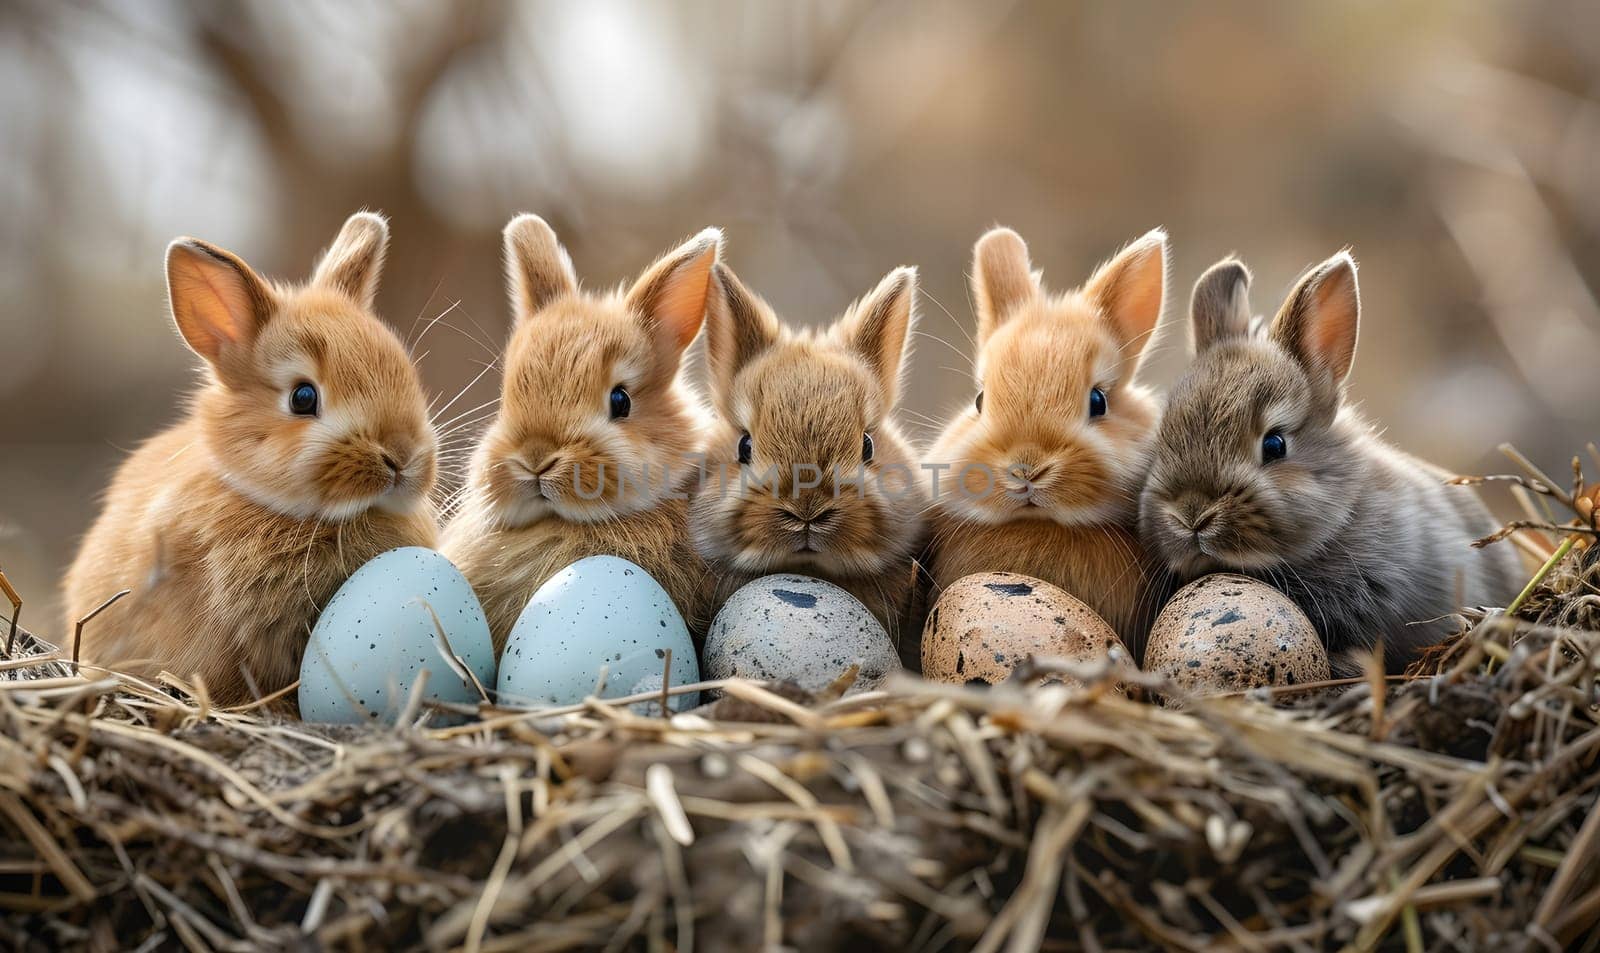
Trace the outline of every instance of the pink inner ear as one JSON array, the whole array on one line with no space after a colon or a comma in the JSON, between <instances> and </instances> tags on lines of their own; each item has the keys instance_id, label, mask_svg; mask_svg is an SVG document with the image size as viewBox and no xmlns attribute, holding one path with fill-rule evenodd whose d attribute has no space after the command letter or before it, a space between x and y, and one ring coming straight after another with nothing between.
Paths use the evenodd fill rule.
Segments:
<instances>
[{"instance_id":1,"label":"pink inner ear","mask_svg":"<svg viewBox=\"0 0 1600 953\"><path fill-rule=\"evenodd\" d=\"M645 277L630 295L632 306L641 310L646 318L661 332L661 345L678 355L685 350L697 335L702 325L712 287L712 268L716 258L716 246L709 246L693 257L679 261L661 278Z\"/></svg>"},{"instance_id":2,"label":"pink inner ear","mask_svg":"<svg viewBox=\"0 0 1600 953\"><path fill-rule=\"evenodd\" d=\"M1111 282L1099 289L1102 306L1130 355L1137 354L1142 350L1159 319L1164 297L1164 263L1161 246L1154 246L1124 266Z\"/></svg>"},{"instance_id":3,"label":"pink inner ear","mask_svg":"<svg viewBox=\"0 0 1600 953\"><path fill-rule=\"evenodd\" d=\"M1311 324L1307 337L1313 356L1340 379L1348 372L1352 360L1358 310L1350 280L1341 275L1337 280L1325 281L1316 289Z\"/></svg>"},{"instance_id":4,"label":"pink inner ear","mask_svg":"<svg viewBox=\"0 0 1600 953\"><path fill-rule=\"evenodd\" d=\"M1114 316L1125 343L1142 345L1156 324L1162 305L1162 286L1158 269L1155 281L1142 280L1135 282L1128 297L1121 301Z\"/></svg>"},{"instance_id":5,"label":"pink inner ear","mask_svg":"<svg viewBox=\"0 0 1600 953\"><path fill-rule=\"evenodd\" d=\"M703 264L696 262L672 277L668 282L655 306L655 317L669 333L672 345L680 351L688 347L700 329L704 316L710 276L709 262Z\"/></svg>"},{"instance_id":6,"label":"pink inner ear","mask_svg":"<svg viewBox=\"0 0 1600 953\"><path fill-rule=\"evenodd\" d=\"M1084 287L1084 292L1096 303L1123 345L1126 358L1135 361L1141 356L1160 317L1164 298L1166 241L1164 232L1157 228L1122 249L1112 260L1098 269Z\"/></svg>"},{"instance_id":7,"label":"pink inner ear","mask_svg":"<svg viewBox=\"0 0 1600 953\"><path fill-rule=\"evenodd\" d=\"M1348 317L1349 312L1341 311L1336 315L1318 322L1312 332L1312 347L1317 359L1337 376L1342 377L1349 369L1352 353L1351 343L1354 335L1352 323Z\"/></svg>"},{"instance_id":8,"label":"pink inner ear","mask_svg":"<svg viewBox=\"0 0 1600 953\"><path fill-rule=\"evenodd\" d=\"M181 329L194 348L206 357L215 358L226 345L239 342L246 336L252 307L248 294L236 280L231 280L217 268L208 268L191 259L180 265L174 276L173 294Z\"/></svg>"}]
</instances>

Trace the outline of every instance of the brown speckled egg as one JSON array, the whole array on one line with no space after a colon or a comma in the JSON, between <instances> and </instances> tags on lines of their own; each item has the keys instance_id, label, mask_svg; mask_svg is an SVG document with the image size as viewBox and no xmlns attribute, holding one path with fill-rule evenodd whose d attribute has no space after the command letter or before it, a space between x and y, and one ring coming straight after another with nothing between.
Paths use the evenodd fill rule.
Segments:
<instances>
[{"instance_id":1,"label":"brown speckled egg","mask_svg":"<svg viewBox=\"0 0 1600 953\"><path fill-rule=\"evenodd\" d=\"M1056 656L1085 660L1103 657L1120 641L1110 626L1085 604L1054 585L1032 577L1010 573L983 573L965 576L944 589L925 623L921 647L923 674L929 680L953 683L983 682L994 685L1007 679L1014 668L1029 656Z\"/></svg>"},{"instance_id":2,"label":"brown speckled egg","mask_svg":"<svg viewBox=\"0 0 1600 953\"><path fill-rule=\"evenodd\" d=\"M1164 607L1153 626L1145 652L1144 670L1162 674L1188 689L1202 693L1236 691L1264 685L1290 685L1329 679L1329 660L1318 633L1298 606L1280 591L1260 581L1236 574L1220 573L1202 577L1179 590Z\"/></svg>"}]
</instances>

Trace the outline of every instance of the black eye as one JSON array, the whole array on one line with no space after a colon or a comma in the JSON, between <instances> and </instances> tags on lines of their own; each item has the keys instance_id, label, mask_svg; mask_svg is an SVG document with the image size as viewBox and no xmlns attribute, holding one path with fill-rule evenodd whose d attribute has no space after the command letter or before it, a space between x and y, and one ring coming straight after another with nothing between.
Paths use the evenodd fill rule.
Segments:
<instances>
[{"instance_id":1,"label":"black eye","mask_svg":"<svg viewBox=\"0 0 1600 953\"><path fill-rule=\"evenodd\" d=\"M983 392L979 391L976 396L975 401L975 405L977 412L982 413L983 405Z\"/></svg>"},{"instance_id":2,"label":"black eye","mask_svg":"<svg viewBox=\"0 0 1600 953\"><path fill-rule=\"evenodd\" d=\"M738 460L740 464L750 464L752 457L752 439L749 433L744 433L741 437L737 446Z\"/></svg>"},{"instance_id":3,"label":"black eye","mask_svg":"<svg viewBox=\"0 0 1600 953\"><path fill-rule=\"evenodd\" d=\"M313 384L306 382L301 382L292 389L290 396L290 408L295 415L310 416L317 414L319 401L317 388Z\"/></svg>"},{"instance_id":4,"label":"black eye","mask_svg":"<svg viewBox=\"0 0 1600 953\"><path fill-rule=\"evenodd\" d=\"M1275 430L1266 434L1262 441L1262 454L1263 462L1270 462L1284 458L1287 454L1288 447L1286 438L1279 432Z\"/></svg>"},{"instance_id":5,"label":"black eye","mask_svg":"<svg viewBox=\"0 0 1600 953\"><path fill-rule=\"evenodd\" d=\"M863 438L863 463L872 461L874 453L874 443L870 433L864 433Z\"/></svg>"},{"instance_id":6,"label":"black eye","mask_svg":"<svg viewBox=\"0 0 1600 953\"><path fill-rule=\"evenodd\" d=\"M631 399L628 393L622 386L618 385L611 390L609 398L610 419L619 419L628 417L631 411Z\"/></svg>"},{"instance_id":7,"label":"black eye","mask_svg":"<svg viewBox=\"0 0 1600 953\"><path fill-rule=\"evenodd\" d=\"M1089 396L1089 417L1096 417L1106 415L1108 408L1107 396L1100 387L1093 387Z\"/></svg>"}]
</instances>

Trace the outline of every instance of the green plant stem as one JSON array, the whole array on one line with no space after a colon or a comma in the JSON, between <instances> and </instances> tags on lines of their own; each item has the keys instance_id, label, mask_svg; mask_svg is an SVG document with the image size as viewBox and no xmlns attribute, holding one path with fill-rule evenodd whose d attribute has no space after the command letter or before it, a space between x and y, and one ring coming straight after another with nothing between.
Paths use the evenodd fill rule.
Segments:
<instances>
[{"instance_id":1,"label":"green plant stem","mask_svg":"<svg viewBox=\"0 0 1600 953\"><path fill-rule=\"evenodd\" d=\"M1569 535L1535 574L1519 594L1506 609L1506 616L1513 616L1522 606L1535 588L1564 557L1570 553L1577 539L1576 535Z\"/></svg>"}]
</instances>

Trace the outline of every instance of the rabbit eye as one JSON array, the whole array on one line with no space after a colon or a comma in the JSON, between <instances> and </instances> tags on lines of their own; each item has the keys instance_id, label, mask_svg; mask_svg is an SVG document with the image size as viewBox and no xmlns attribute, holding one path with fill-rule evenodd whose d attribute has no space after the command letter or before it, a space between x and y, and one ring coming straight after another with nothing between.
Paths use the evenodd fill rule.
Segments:
<instances>
[{"instance_id":1,"label":"rabbit eye","mask_svg":"<svg viewBox=\"0 0 1600 953\"><path fill-rule=\"evenodd\" d=\"M753 450L752 439L749 433L743 433L739 441L737 447L738 460L740 464L750 464Z\"/></svg>"},{"instance_id":2,"label":"rabbit eye","mask_svg":"<svg viewBox=\"0 0 1600 953\"><path fill-rule=\"evenodd\" d=\"M631 399L628 393L622 386L618 385L611 390L609 397L609 407L611 420L620 419L628 417L631 411Z\"/></svg>"},{"instance_id":3,"label":"rabbit eye","mask_svg":"<svg viewBox=\"0 0 1600 953\"><path fill-rule=\"evenodd\" d=\"M872 462L874 454L874 443L870 433L863 433L863 463Z\"/></svg>"},{"instance_id":4,"label":"rabbit eye","mask_svg":"<svg viewBox=\"0 0 1600 953\"><path fill-rule=\"evenodd\" d=\"M1100 387L1093 387L1089 396L1089 414L1090 418L1106 415L1108 408L1107 396Z\"/></svg>"},{"instance_id":5,"label":"rabbit eye","mask_svg":"<svg viewBox=\"0 0 1600 953\"><path fill-rule=\"evenodd\" d=\"M1262 458L1264 463L1270 462L1284 458L1287 454L1288 448L1287 441L1284 435L1275 430L1267 433L1262 440Z\"/></svg>"},{"instance_id":6,"label":"rabbit eye","mask_svg":"<svg viewBox=\"0 0 1600 953\"><path fill-rule=\"evenodd\" d=\"M977 394L975 400L975 407L978 413L982 414L983 406L983 399L984 395L981 389Z\"/></svg>"},{"instance_id":7,"label":"rabbit eye","mask_svg":"<svg viewBox=\"0 0 1600 953\"><path fill-rule=\"evenodd\" d=\"M290 392L290 408L293 414L303 416L313 416L318 412L319 398L317 387L309 382L300 382Z\"/></svg>"}]
</instances>

